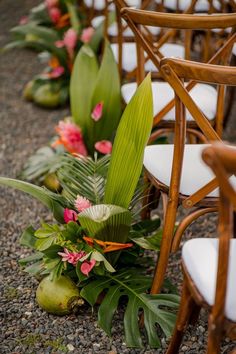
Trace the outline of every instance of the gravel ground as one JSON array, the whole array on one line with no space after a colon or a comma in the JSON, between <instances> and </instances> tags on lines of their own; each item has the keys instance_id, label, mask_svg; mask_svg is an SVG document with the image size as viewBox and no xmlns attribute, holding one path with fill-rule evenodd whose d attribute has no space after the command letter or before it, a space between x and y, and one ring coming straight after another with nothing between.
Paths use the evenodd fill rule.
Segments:
<instances>
[{"instance_id":1,"label":"gravel ground","mask_svg":"<svg viewBox=\"0 0 236 354\"><path fill-rule=\"evenodd\" d=\"M20 247L18 242L21 231L32 221L35 225L39 224L40 219L51 220L46 211L40 204L23 194L13 190L0 187L0 209L1 285L1 342L0 353L24 354L71 353L80 354L84 353L89 354L142 353L151 354L165 353L166 344L163 339L163 348L159 350L151 350L147 348L142 350L129 349L125 346L122 329L121 314L117 314L115 319L112 339L108 338L96 325L96 315L92 314L91 309L87 308L77 316L66 316L62 318L49 315L39 309L35 302L36 280L22 272L18 264L18 259L27 255L27 250ZM67 110L46 111L22 100L21 93L23 85L35 74L39 72L40 67L35 54L24 50L18 50L3 54L0 58L0 78L1 82L0 93L1 107L0 120L1 124L0 133L0 175L16 177L26 159L39 147L47 143L53 132L53 128L56 122L67 114ZM0 40L2 46L9 38L9 29L16 24L21 16L27 13L28 9L40 2L31 0L1 0L0 5ZM207 332L207 314L203 311L197 326L187 331L180 353L203 353L206 344ZM209 216L201 219L190 228L186 234L186 238L194 236L212 236L215 232L216 216ZM171 258L169 269L169 274L173 282L180 288L182 278L179 262L180 252ZM229 353L234 348L235 344L226 340L222 346L222 353ZM230 122L227 137L235 141L235 123Z\"/></svg>"}]
</instances>

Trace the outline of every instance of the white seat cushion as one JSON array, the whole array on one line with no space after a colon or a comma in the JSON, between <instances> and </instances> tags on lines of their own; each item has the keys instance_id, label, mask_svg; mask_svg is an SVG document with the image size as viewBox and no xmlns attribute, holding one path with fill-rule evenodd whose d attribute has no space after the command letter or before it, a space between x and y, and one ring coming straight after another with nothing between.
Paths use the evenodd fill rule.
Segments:
<instances>
[{"instance_id":1,"label":"white seat cushion","mask_svg":"<svg viewBox=\"0 0 236 354\"><path fill-rule=\"evenodd\" d=\"M218 246L219 244L218 239L208 239L198 238L187 241L184 245L182 252L182 257L185 265L190 276L193 280L198 290L211 307L215 302L216 279L217 275L218 257ZM230 242L230 249L229 264L227 284L227 291L225 309L225 316L230 320L236 322L236 239L232 239Z\"/></svg>"},{"instance_id":2,"label":"white seat cushion","mask_svg":"<svg viewBox=\"0 0 236 354\"><path fill-rule=\"evenodd\" d=\"M200 12L208 11L209 9L209 1L207 0L198 0L195 6L194 10ZM177 8L177 0L164 0L164 6L169 9L175 11ZM191 4L192 0L179 0L179 10L183 11L187 9L188 9ZM220 10L221 8L219 1L215 0L213 2L213 4L217 10ZM157 3L159 3L159 0L156 0Z\"/></svg>"},{"instance_id":3,"label":"white seat cushion","mask_svg":"<svg viewBox=\"0 0 236 354\"><path fill-rule=\"evenodd\" d=\"M108 32L109 36L117 36L118 34L118 30L117 23L115 22L108 28ZM147 26L147 27L151 33L151 34L156 35L158 35L160 32L160 28L158 27L151 26ZM126 37L134 37L134 34L132 30L128 27L123 31L123 36ZM123 19L123 22L124 27L126 23Z\"/></svg>"},{"instance_id":4,"label":"white seat cushion","mask_svg":"<svg viewBox=\"0 0 236 354\"><path fill-rule=\"evenodd\" d=\"M180 186L180 193L184 195L190 195L194 193L214 178L213 172L211 170L202 160L201 156L203 149L208 145L204 144L186 144L185 149L183 163L182 174ZM173 151L174 145L170 144L161 144L159 145L150 145L145 148L144 159L144 166L155 178L168 187L170 186L171 171L172 169ZM207 196L218 197L219 194L218 187ZM233 175L230 179L236 188L236 179Z\"/></svg>"},{"instance_id":5,"label":"white seat cushion","mask_svg":"<svg viewBox=\"0 0 236 354\"><path fill-rule=\"evenodd\" d=\"M94 8L99 11L104 9L105 7L105 0L95 0L94 3ZM127 5L133 7L140 7L141 3L141 0L127 0ZM93 5L93 0L84 0L85 3L87 7L92 7ZM109 6L109 10L115 10L115 6L114 3L111 3Z\"/></svg>"},{"instance_id":6,"label":"white seat cushion","mask_svg":"<svg viewBox=\"0 0 236 354\"><path fill-rule=\"evenodd\" d=\"M205 84L197 84L190 92L190 94L197 105L209 120L214 119L216 114L217 100L217 92L215 88L209 85ZM168 102L174 98L174 91L168 83L162 82L152 82L153 102L154 116L162 110ZM122 86L121 91L125 102L128 103L134 94L137 88L137 83L130 83ZM163 120L168 121L175 121L175 107L163 117ZM186 120L190 121L194 120L191 114L186 110Z\"/></svg>"},{"instance_id":7,"label":"white seat cushion","mask_svg":"<svg viewBox=\"0 0 236 354\"><path fill-rule=\"evenodd\" d=\"M132 71L133 70L137 67L137 63L136 44L134 43L123 43L123 51L122 56L123 54L123 60L122 65L124 70L128 72ZM184 47L180 45L176 44L169 43L165 43L160 49L160 52L166 57L173 57L184 58ZM148 60L146 64L145 65L145 70L148 71L157 72L158 70L152 62L151 60ZM114 43L115 44L111 44L111 47L116 61L118 62L118 44Z\"/></svg>"},{"instance_id":8,"label":"white seat cushion","mask_svg":"<svg viewBox=\"0 0 236 354\"><path fill-rule=\"evenodd\" d=\"M236 43L235 43L232 50L233 53L236 57Z\"/></svg>"}]
</instances>

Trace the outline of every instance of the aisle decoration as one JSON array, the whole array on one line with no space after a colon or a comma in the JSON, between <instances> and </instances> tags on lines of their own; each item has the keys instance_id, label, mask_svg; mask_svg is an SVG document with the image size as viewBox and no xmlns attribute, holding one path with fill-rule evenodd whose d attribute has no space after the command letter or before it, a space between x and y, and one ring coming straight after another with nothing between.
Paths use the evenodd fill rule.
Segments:
<instances>
[{"instance_id":1,"label":"aisle decoration","mask_svg":"<svg viewBox=\"0 0 236 354\"><path fill-rule=\"evenodd\" d=\"M178 296L171 294L148 295L151 284L151 278L145 274L143 253L138 240L145 237L146 245L150 243L151 248L161 240L153 232L160 226L159 219L147 222L139 220L140 206L140 199L143 194L143 187L139 180L142 172L143 154L151 131L153 118L152 105L151 79L149 75L138 88L135 95L127 106L120 121L111 154L94 160L88 157L65 155L57 174L63 189L62 194L57 194L26 182L0 177L0 183L23 191L38 199L51 210L57 223L44 223L37 229L30 225L21 236L21 244L33 248L36 252L20 262L26 266L25 270L40 278L45 277L41 282L49 282L55 291L62 286L71 305L76 299L76 305L82 305L82 298L92 306L98 305L98 324L111 336L112 320L121 299L125 308L124 319L125 340L128 347L142 347L142 339L139 326L139 315L144 312L144 327L150 347L160 347L161 343L157 331L158 324L160 333L170 337L176 317L175 313L179 302ZM56 303L49 305L41 299L47 295L47 288L40 283L37 297L41 306L51 312L58 314L58 297L54 296ZM63 300L63 310L67 314L74 306L65 305ZM73 284L77 284L81 294L75 292ZM68 295L67 282L73 293Z\"/></svg>"},{"instance_id":2,"label":"aisle decoration","mask_svg":"<svg viewBox=\"0 0 236 354\"><path fill-rule=\"evenodd\" d=\"M49 188L59 190L60 187L54 173L60 165L61 155L65 152L87 156L93 156L96 151L100 155L110 154L112 150L112 143L121 115L121 107L120 84L119 75L117 67L109 42L105 41L103 54L100 67L96 56L88 44L83 45L75 60L70 82L71 112L72 116L60 121L55 128L57 135L53 140L50 146L46 146L39 149L27 162L21 176L24 180L44 182Z\"/></svg>"},{"instance_id":3,"label":"aisle decoration","mask_svg":"<svg viewBox=\"0 0 236 354\"><path fill-rule=\"evenodd\" d=\"M51 108L63 105L68 101L69 97L69 89L68 91L70 77L76 55L84 43L89 43L96 54L103 36L103 23L95 30L91 27L86 27L86 15L81 7L78 6L78 1L74 0L46 0L38 6L32 9L28 17L24 16L20 21L19 25L11 29L12 37L12 41L4 47L6 49L26 47L40 52L39 57L46 65L42 73L37 75L25 86L23 94L27 100L32 101L41 106Z\"/></svg>"}]
</instances>

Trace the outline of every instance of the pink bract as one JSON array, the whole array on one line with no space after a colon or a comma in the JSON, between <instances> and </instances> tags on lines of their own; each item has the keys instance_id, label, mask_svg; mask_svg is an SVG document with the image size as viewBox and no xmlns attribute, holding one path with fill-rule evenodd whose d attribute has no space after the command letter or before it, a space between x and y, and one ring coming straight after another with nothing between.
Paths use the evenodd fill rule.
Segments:
<instances>
[{"instance_id":1,"label":"pink bract","mask_svg":"<svg viewBox=\"0 0 236 354\"><path fill-rule=\"evenodd\" d=\"M74 55L74 48L76 47L77 41L77 34L75 30L71 28L70 29L66 31L64 38L64 44L67 50L70 57L72 58Z\"/></svg>"},{"instance_id":2,"label":"pink bract","mask_svg":"<svg viewBox=\"0 0 236 354\"><path fill-rule=\"evenodd\" d=\"M112 150L112 143L110 141L106 140L101 140L103 141L97 141L99 142L95 143L95 149L99 152L103 154L111 154Z\"/></svg>"},{"instance_id":3,"label":"pink bract","mask_svg":"<svg viewBox=\"0 0 236 354\"><path fill-rule=\"evenodd\" d=\"M97 122L98 121L101 119L103 111L103 102L99 102L94 108L91 114L92 119Z\"/></svg>"},{"instance_id":4,"label":"pink bract","mask_svg":"<svg viewBox=\"0 0 236 354\"><path fill-rule=\"evenodd\" d=\"M80 269L83 274L87 276L88 276L90 271L92 270L96 263L97 262L93 259L89 261L85 260L82 264Z\"/></svg>"},{"instance_id":5,"label":"pink bract","mask_svg":"<svg viewBox=\"0 0 236 354\"><path fill-rule=\"evenodd\" d=\"M65 207L63 215L64 219L65 222L67 223L71 221L74 221L74 223L77 219L77 213L73 210L66 208Z\"/></svg>"},{"instance_id":6,"label":"pink bract","mask_svg":"<svg viewBox=\"0 0 236 354\"><path fill-rule=\"evenodd\" d=\"M57 8L57 7L53 7L48 9L49 16L52 22L55 24L58 22L61 16L61 12L60 9Z\"/></svg>"},{"instance_id":7,"label":"pink bract","mask_svg":"<svg viewBox=\"0 0 236 354\"><path fill-rule=\"evenodd\" d=\"M86 28L83 30L80 38L83 43L88 43L90 42L92 37L94 33L94 29L93 27L89 27L87 28Z\"/></svg>"},{"instance_id":8,"label":"pink bract","mask_svg":"<svg viewBox=\"0 0 236 354\"><path fill-rule=\"evenodd\" d=\"M83 140L83 138L81 130L78 126L71 122L67 120L68 121L60 121L57 127L55 128L60 137L60 138L57 143L62 144L63 144L66 149L70 152L73 153L77 153L84 156L87 156L87 150Z\"/></svg>"},{"instance_id":9,"label":"pink bract","mask_svg":"<svg viewBox=\"0 0 236 354\"><path fill-rule=\"evenodd\" d=\"M79 260L85 256L87 254L83 251L77 252L70 252L68 249L64 248L64 252L58 252L58 256L59 254L62 258L62 261L65 262L67 262L75 266Z\"/></svg>"},{"instance_id":10,"label":"pink bract","mask_svg":"<svg viewBox=\"0 0 236 354\"><path fill-rule=\"evenodd\" d=\"M75 206L79 213L80 212L81 212L86 209L92 206L92 205L89 200L79 195L78 195L75 201Z\"/></svg>"}]
</instances>

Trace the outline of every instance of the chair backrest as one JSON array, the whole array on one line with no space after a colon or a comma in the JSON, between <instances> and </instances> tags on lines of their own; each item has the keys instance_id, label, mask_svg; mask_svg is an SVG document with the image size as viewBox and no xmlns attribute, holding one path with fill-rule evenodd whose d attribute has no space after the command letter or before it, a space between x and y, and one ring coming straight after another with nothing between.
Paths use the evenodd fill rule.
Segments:
<instances>
[{"instance_id":1,"label":"chair backrest","mask_svg":"<svg viewBox=\"0 0 236 354\"><path fill-rule=\"evenodd\" d=\"M203 152L202 157L205 162L213 171L216 177L220 189L219 212L219 222L218 226L219 244L218 266L216 286L215 302L212 311L212 316L221 322L224 318L225 301L227 289L227 280L228 268L230 253L229 254L230 246L230 240L233 236L234 231L233 227L234 211L236 211L236 191L230 182L229 177L232 174L236 174L236 147L225 146L224 144L216 143L206 148Z\"/></svg>"},{"instance_id":2,"label":"chair backrest","mask_svg":"<svg viewBox=\"0 0 236 354\"><path fill-rule=\"evenodd\" d=\"M135 34L139 53L143 50L147 53L148 57L159 70L162 75L160 62L163 57L159 49L163 43L169 36L171 31L184 30L186 34L187 47L189 48L190 41L189 36L189 31L205 31L213 29L221 29L232 28L231 32L228 35L223 46L218 50L208 62L212 64L228 64L230 61L232 51L232 47L236 38L235 30L236 26L236 13L211 15L211 16L187 14L173 14L159 13L151 11L145 11L126 8L122 8L121 13L122 17L126 20L129 26ZM151 26L156 26L169 29L158 43L153 43L145 36L140 28L140 25ZM158 124L162 119L174 106L174 100L171 100L154 118L154 126ZM146 74L141 59L139 63L138 77L141 82ZM223 115L223 105L219 103L218 106L220 119L218 119L220 125L222 125ZM187 85L187 90L191 90L197 84L193 81ZM223 94L222 93L223 89L218 94L218 101L222 101ZM139 57L144 57L141 53Z\"/></svg>"},{"instance_id":3,"label":"chair backrest","mask_svg":"<svg viewBox=\"0 0 236 354\"><path fill-rule=\"evenodd\" d=\"M178 170L180 168L179 177L181 174L181 168L183 159L184 147L186 139L186 127L185 110L188 109L200 129L206 138L208 142L220 140L218 135L202 112L198 107L191 97L184 84L184 80L194 80L194 82L199 82L217 85L221 88L227 86L236 86L236 67L209 64L187 61L179 59L163 58L160 64L163 75L166 81L171 85L175 92L176 121L175 126L174 155L173 162ZM201 200L217 187L217 181L214 179L195 193L184 200L183 204L186 208L191 207ZM175 167L171 173L176 174Z\"/></svg>"}]
</instances>

